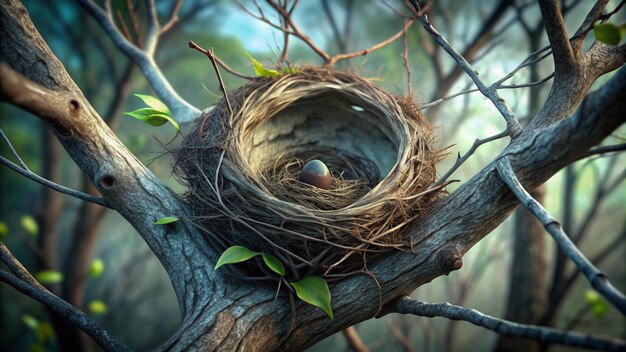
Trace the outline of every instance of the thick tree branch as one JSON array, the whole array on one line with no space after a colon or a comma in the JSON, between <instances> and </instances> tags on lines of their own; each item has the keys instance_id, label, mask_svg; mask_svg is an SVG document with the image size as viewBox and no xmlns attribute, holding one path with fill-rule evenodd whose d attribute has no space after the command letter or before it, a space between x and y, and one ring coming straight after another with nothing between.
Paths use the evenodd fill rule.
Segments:
<instances>
[{"instance_id":1,"label":"thick tree branch","mask_svg":"<svg viewBox=\"0 0 626 352\"><path fill-rule=\"evenodd\" d=\"M562 230L561 226L537 201L533 199L519 182L510 164L507 159L501 159L497 167L499 175L524 206L537 217L559 246L576 265L581 272L585 275L592 286L595 289L624 314L626 315L626 296L620 292L611 284L606 275L598 270L580 251L570 239L566 233Z\"/></svg>"},{"instance_id":2,"label":"thick tree branch","mask_svg":"<svg viewBox=\"0 0 626 352\"><path fill-rule=\"evenodd\" d=\"M574 52L570 44L561 12L559 8L556 0L540 0L539 5L552 51L553 51L556 75L558 76L571 71L577 66L577 60Z\"/></svg>"},{"instance_id":3,"label":"thick tree branch","mask_svg":"<svg viewBox=\"0 0 626 352\"><path fill-rule=\"evenodd\" d=\"M609 351L623 351L626 347L626 341L607 337L603 337L567 331L561 331L550 328L523 324L518 324L486 315L475 310L446 303L427 303L404 296L393 302L390 309L391 312L429 317L444 317L449 319L466 321L478 326L486 328L506 336L527 338L541 342Z\"/></svg>"}]
</instances>

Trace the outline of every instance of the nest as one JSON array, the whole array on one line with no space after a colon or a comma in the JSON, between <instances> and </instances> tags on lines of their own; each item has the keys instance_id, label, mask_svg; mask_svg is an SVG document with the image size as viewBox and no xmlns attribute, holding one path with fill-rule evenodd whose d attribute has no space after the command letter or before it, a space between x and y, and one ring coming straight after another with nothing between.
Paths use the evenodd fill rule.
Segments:
<instances>
[{"instance_id":1,"label":"nest","mask_svg":"<svg viewBox=\"0 0 626 352\"><path fill-rule=\"evenodd\" d=\"M407 248L402 233L428 210L430 204L442 194L433 184L436 176L435 165L441 155L432 148L432 129L411 98L392 96L363 78L323 68L304 67L299 73L272 78L258 78L229 93L227 102L223 100L201 118L174 152L175 172L188 187L187 199L194 209L193 222L206 231L212 242L225 249L232 245L241 245L276 256L286 265L288 277L296 279L315 273L330 277L362 270L368 260L388 250ZM331 190L323 190L298 181L298 174L303 164L316 158L327 164L333 177Z\"/></svg>"}]
</instances>

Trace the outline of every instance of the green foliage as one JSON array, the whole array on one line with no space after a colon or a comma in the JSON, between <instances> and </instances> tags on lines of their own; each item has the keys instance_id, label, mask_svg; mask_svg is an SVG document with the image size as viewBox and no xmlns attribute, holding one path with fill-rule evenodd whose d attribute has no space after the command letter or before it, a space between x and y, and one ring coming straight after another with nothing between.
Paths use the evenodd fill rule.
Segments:
<instances>
[{"instance_id":1,"label":"green foliage","mask_svg":"<svg viewBox=\"0 0 626 352\"><path fill-rule=\"evenodd\" d=\"M47 322L40 322L34 330L36 338L39 342L44 344L53 340L54 336L54 332L53 328L51 324Z\"/></svg>"},{"instance_id":2,"label":"green foliage","mask_svg":"<svg viewBox=\"0 0 626 352\"><path fill-rule=\"evenodd\" d=\"M91 313L96 314L106 314L108 310L106 303L100 300L93 300L88 304L88 308Z\"/></svg>"},{"instance_id":3,"label":"green foliage","mask_svg":"<svg viewBox=\"0 0 626 352\"><path fill-rule=\"evenodd\" d=\"M145 122L153 126L158 127L170 122L179 132L180 130L178 123L173 119L172 114L168 107L165 104L155 97L149 96L147 95L135 94L135 96L139 97L145 104L149 106L148 108L143 108L130 112L123 113Z\"/></svg>"},{"instance_id":4,"label":"green foliage","mask_svg":"<svg viewBox=\"0 0 626 352\"><path fill-rule=\"evenodd\" d=\"M39 343L34 343L30 345L29 351L32 352L45 352L47 351L46 347Z\"/></svg>"},{"instance_id":5,"label":"green foliage","mask_svg":"<svg viewBox=\"0 0 626 352\"><path fill-rule=\"evenodd\" d=\"M282 74L278 71L265 68L262 64L249 54L245 52L245 54L252 62L254 66L254 70L256 75L260 77L277 77L281 75Z\"/></svg>"},{"instance_id":6,"label":"green foliage","mask_svg":"<svg viewBox=\"0 0 626 352\"><path fill-rule=\"evenodd\" d=\"M262 252L262 257L266 265L273 271L282 277L286 274L285 268L282 262L277 258L273 256L263 253Z\"/></svg>"},{"instance_id":7,"label":"green foliage","mask_svg":"<svg viewBox=\"0 0 626 352\"><path fill-rule=\"evenodd\" d=\"M214 269L216 270L223 265L228 264L232 264L242 262L247 260L262 253L252 251L245 247L236 245L237 246L232 246L225 250L220 257L217 262Z\"/></svg>"},{"instance_id":8,"label":"green foliage","mask_svg":"<svg viewBox=\"0 0 626 352\"><path fill-rule=\"evenodd\" d=\"M334 319L331 307L331 297L328 285L325 279L319 276L310 276L295 282L290 282L290 284L295 290L298 297L305 302L322 309L331 319Z\"/></svg>"},{"instance_id":9,"label":"green foliage","mask_svg":"<svg viewBox=\"0 0 626 352\"><path fill-rule=\"evenodd\" d=\"M592 290L588 290L585 294L585 299L587 303L590 307L592 312L597 319L601 318L608 313L610 309L609 305L596 291Z\"/></svg>"},{"instance_id":10,"label":"green foliage","mask_svg":"<svg viewBox=\"0 0 626 352\"><path fill-rule=\"evenodd\" d=\"M24 324L28 327L33 330L35 330L39 324L39 321L31 315L25 314L26 315L22 315L21 319Z\"/></svg>"},{"instance_id":11,"label":"green foliage","mask_svg":"<svg viewBox=\"0 0 626 352\"><path fill-rule=\"evenodd\" d=\"M300 73L300 71L298 68L294 67L286 67L281 71L285 74L289 74L296 75Z\"/></svg>"},{"instance_id":12,"label":"green foliage","mask_svg":"<svg viewBox=\"0 0 626 352\"><path fill-rule=\"evenodd\" d=\"M23 230L30 235L34 237L38 235L39 231L39 229L38 225L36 221L32 216L28 215L23 215L20 219L20 223Z\"/></svg>"},{"instance_id":13,"label":"green foliage","mask_svg":"<svg viewBox=\"0 0 626 352\"><path fill-rule=\"evenodd\" d=\"M157 220L154 224L159 225L163 225L168 224L179 221L179 218L177 217L173 217L169 216L171 217L164 217Z\"/></svg>"},{"instance_id":14,"label":"green foliage","mask_svg":"<svg viewBox=\"0 0 626 352\"><path fill-rule=\"evenodd\" d=\"M8 235L9 232L7 224L4 222L0 221L0 241L4 240Z\"/></svg>"},{"instance_id":15,"label":"green foliage","mask_svg":"<svg viewBox=\"0 0 626 352\"><path fill-rule=\"evenodd\" d=\"M101 276L103 273L105 269L105 264L103 260L99 258L95 258L91 263L89 267L88 272L89 277L93 278L97 278Z\"/></svg>"},{"instance_id":16,"label":"green foliage","mask_svg":"<svg viewBox=\"0 0 626 352\"><path fill-rule=\"evenodd\" d=\"M45 284L51 284L58 283L62 282L64 278L62 273L52 270L43 270L36 273L35 277L40 283Z\"/></svg>"},{"instance_id":17,"label":"green foliage","mask_svg":"<svg viewBox=\"0 0 626 352\"><path fill-rule=\"evenodd\" d=\"M603 24L598 24L593 27L593 31L595 36L596 36L597 40L605 44L612 45L614 46L619 44L622 38L622 35L619 28L615 25L610 23L601 23Z\"/></svg>"}]
</instances>

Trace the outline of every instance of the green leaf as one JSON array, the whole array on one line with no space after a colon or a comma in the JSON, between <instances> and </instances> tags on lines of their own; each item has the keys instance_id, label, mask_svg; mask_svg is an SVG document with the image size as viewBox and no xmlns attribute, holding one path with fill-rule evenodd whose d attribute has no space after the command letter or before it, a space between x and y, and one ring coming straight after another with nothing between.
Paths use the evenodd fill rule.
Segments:
<instances>
[{"instance_id":1,"label":"green leaf","mask_svg":"<svg viewBox=\"0 0 626 352\"><path fill-rule=\"evenodd\" d=\"M245 261L257 255L259 255L262 253L252 251L245 247L236 245L230 247L224 251L218 260L216 264L214 269L216 270L223 265L237 263Z\"/></svg>"},{"instance_id":2,"label":"green leaf","mask_svg":"<svg viewBox=\"0 0 626 352\"><path fill-rule=\"evenodd\" d=\"M157 127L161 126L169 121L179 132L180 130L178 123L171 117L164 113L154 109L150 108L142 108L131 112L124 112L124 114L128 115L145 122L153 126Z\"/></svg>"},{"instance_id":3,"label":"green leaf","mask_svg":"<svg viewBox=\"0 0 626 352\"><path fill-rule=\"evenodd\" d=\"M596 35L597 40L605 44L612 45L614 46L619 44L621 40L622 35L621 35L620 30L616 25L609 23L599 24L594 26L593 30L595 37Z\"/></svg>"},{"instance_id":4,"label":"green leaf","mask_svg":"<svg viewBox=\"0 0 626 352\"><path fill-rule=\"evenodd\" d=\"M0 241L4 240L8 235L9 232L7 224L4 222L0 222Z\"/></svg>"},{"instance_id":5,"label":"green leaf","mask_svg":"<svg viewBox=\"0 0 626 352\"><path fill-rule=\"evenodd\" d=\"M42 322L40 323L39 323L35 330L35 335L38 341L45 344L46 343L52 340L54 336L54 332L53 328L51 324L47 322Z\"/></svg>"},{"instance_id":6,"label":"green leaf","mask_svg":"<svg viewBox=\"0 0 626 352\"><path fill-rule=\"evenodd\" d=\"M30 315L24 314L26 315L22 315L21 319L24 324L28 327L33 330L35 330L39 324L39 322L37 319Z\"/></svg>"},{"instance_id":7,"label":"green leaf","mask_svg":"<svg viewBox=\"0 0 626 352\"><path fill-rule=\"evenodd\" d=\"M289 74L296 75L300 73L300 71L298 68L294 67L286 67L281 71L285 74Z\"/></svg>"},{"instance_id":8,"label":"green leaf","mask_svg":"<svg viewBox=\"0 0 626 352\"><path fill-rule=\"evenodd\" d=\"M35 274L35 278L41 283L44 284L48 284L59 283L63 281L63 274L57 271L51 270L43 270Z\"/></svg>"},{"instance_id":9,"label":"green leaf","mask_svg":"<svg viewBox=\"0 0 626 352\"><path fill-rule=\"evenodd\" d=\"M591 290L587 290L585 294L585 299L587 303L590 307L592 312L596 318L602 318L605 314L609 312L610 308L607 302L595 291Z\"/></svg>"},{"instance_id":10,"label":"green leaf","mask_svg":"<svg viewBox=\"0 0 626 352\"><path fill-rule=\"evenodd\" d=\"M134 94L134 95L142 100L148 106L153 109L157 111L165 114L171 117L172 116L171 112L167 106L161 101L157 98L152 96L139 94Z\"/></svg>"},{"instance_id":11,"label":"green leaf","mask_svg":"<svg viewBox=\"0 0 626 352\"><path fill-rule=\"evenodd\" d=\"M29 351L32 352L47 352L47 351L46 347L39 343L34 343L30 345Z\"/></svg>"},{"instance_id":12,"label":"green leaf","mask_svg":"<svg viewBox=\"0 0 626 352\"><path fill-rule=\"evenodd\" d=\"M104 302L100 300L94 300L89 303L88 308L91 313L96 314L106 314L108 308L105 302Z\"/></svg>"},{"instance_id":13,"label":"green leaf","mask_svg":"<svg viewBox=\"0 0 626 352\"><path fill-rule=\"evenodd\" d=\"M169 224L175 222L179 221L179 219L178 217L174 217L168 216L169 217L164 217L157 220L154 224L161 225Z\"/></svg>"},{"instance_id":14,"label":"green leaf","mask_svg":"<svg viewBox=\"0 0 626 352\"><path fill-rule=\"evenodd\" d=\"M268 254L262 253L262 257L265 263L271 270L275 272L281 276L285 276L285 268L282 262L277 258Z\"/></svg>"},{"instance_id":15,"label":"green leaf","mask_svg":"<svg viewBox=\"0 0 626 352\"><path fill-rule=\"evenodd\" d=\"M20 223L23 229L29 234L34 237L38 235L39 231L39 229L38 225L36 221L32 216L28 215L25 215L20 218Z\"/></svg>"},{"instance_id":16,"label":"green leaf","mask_svg":"<svg viewBox=\"0 0 626 352\"><path fill-rule=\"evenodd\" d=\"M88 272L89 277L93 278L97 278L101 276L103 273L105 269L105 264L103 260L99 258L95 258L91 263L89 267Z\"/></svg>"},{"instance_id":17,"label":"green leaf","mask_svg":"<svg viewBox=\"0 0 626 352\"><path fill-rule=\"evenodd\" d=\"M258 61L249 54L248 53L244 53L252 62L254 66L254 70L256 75L260 77L277 77L281 75L281 73L275 70L268 69L266 68Z\"/></svg>"},{"instance_id":18,"label":"green leaf","mask_svg":"<svg viewBox=\"0 0 626 352\"><path fill-rule=\"evenodd\" d=\"M305 302L322 309L331 319L334 319L331 307L331 295L326 280L319 276L310 276L295 282L290 282L290 284L295 290L298 297Z\"/></svg>"}]
</instances>

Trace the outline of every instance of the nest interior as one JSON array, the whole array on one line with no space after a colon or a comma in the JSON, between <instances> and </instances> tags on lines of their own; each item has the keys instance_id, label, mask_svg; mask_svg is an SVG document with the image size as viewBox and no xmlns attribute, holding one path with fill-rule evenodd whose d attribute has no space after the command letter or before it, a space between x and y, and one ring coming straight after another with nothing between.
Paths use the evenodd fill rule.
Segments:
<instances>
[{"instance_id":1,"label":"nest interior","mask_svg":"<svg viewBox=\"0 0 626 352\"><path fill-rule=\"evenodd\" d=\"M192 221L207 232L213 243L217 243L224 249L232 245L241 245L276 256L286 265L288 277L296 279L315 273L330 277L363 270L367 260L389 250L405 248L402 235L408 226L424 214L441 192L432 186L436 177L435 164L441 156L432 146L432 129L411 98L390 95L370 82L355 75L322 68L304 67L299 73L272 78L257 78L228 94L232 115L223 99L197 122L174 153L175 171L188 187L187 199L194 208ZM323 190L298 181L298 174L303 164L316 158L327 164L333 176L331 190Z\"/></svg>"}]
</instances>

